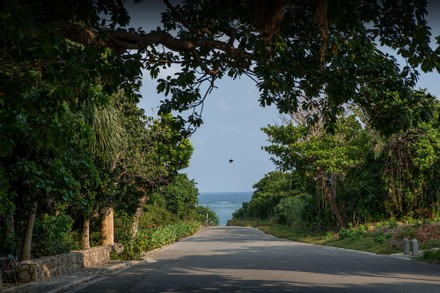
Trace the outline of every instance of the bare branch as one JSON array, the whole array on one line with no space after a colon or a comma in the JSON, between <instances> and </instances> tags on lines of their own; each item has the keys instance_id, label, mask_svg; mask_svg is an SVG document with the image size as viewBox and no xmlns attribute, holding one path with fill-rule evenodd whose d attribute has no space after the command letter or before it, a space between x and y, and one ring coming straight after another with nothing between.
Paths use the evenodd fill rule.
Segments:
<instances>
[{"instance_id":1,"label":"bare branch","mask_svg":"<svg viewBox=\"0 0 440 293\"><path fill-rule=\"evenodd\" d=\"M123 52L126 50L142 50L155 45L161 44L173 51L191 51L200 48L209 48L213 50L218 50L229 53L238 58L242 58L252 60L252 55L245 51L237 49L231 44L216 40L184 40L176 38L164 31L152 31L148 34L144 34L133 32L129 32L121 29L115 30L108 30L101 33L75 24L65 23L61 25L63 34L66 38L72 41L86 46L109 47L118 52Z\"/></svg>"}]
</instances>

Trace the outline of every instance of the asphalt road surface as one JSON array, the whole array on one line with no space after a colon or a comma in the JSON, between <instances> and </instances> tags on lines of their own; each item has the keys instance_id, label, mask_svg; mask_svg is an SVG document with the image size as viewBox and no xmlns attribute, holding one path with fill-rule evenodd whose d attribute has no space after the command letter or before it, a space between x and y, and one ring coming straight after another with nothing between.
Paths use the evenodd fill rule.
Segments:
<instances>
[{"instance_id":1,"label":"asphalt road surface","mask_svg":"<svg viewBox=\"0 0 440 293\"><path fill-rule=\"evenodd\" d=\"M89 292L203 292L383 292L440 293L440 266L389 256L382 256L321 246L304 244L275 238L253 228L235 227L215 227L201 230L195 235L161 250L145 262L131 267L118 274L71 291L84 293Z\"/></svg>"}]
</instances>

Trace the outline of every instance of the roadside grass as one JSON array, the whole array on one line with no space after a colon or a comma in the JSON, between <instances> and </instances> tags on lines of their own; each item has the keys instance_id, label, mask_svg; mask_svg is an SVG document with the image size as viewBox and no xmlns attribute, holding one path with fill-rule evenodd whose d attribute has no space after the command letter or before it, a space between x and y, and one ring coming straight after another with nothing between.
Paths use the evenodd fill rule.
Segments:
<instances>
[{"instance_id":1,"label":"roadside grass","mask_svg":"<svg viewBox=\"0 0 440 293\"><path fill-rule=\"evenodd\" d=\"M436 249L438 250L427 250L417 259L429 262L436 263L440 264L440 249Z\"/></svg>"},{"instance_id":2,"label":"roadside grass","mask_svg":"<svg viewBox=\"0 0 440 293\"><path fill-rule=\"evenodd\" d=\"M439 240L435 240L424 243L421 243L421 245L419 245L420 249L425 250L430 250L438 248L440 248L440 238ZM439 259L440 261L440 258Z\"/></svg>"},{"instance_id":3,"label":"roadside grass","mask_svg":"<svg viewBox=\"0 0 440 293\"><path fill-rule=\"evenodd\" d=\"M392 254L402 252L402 242L405 237L411 240L415 238L419 241L419 250L428 250L440 247L440 223L434 223L424 224L419 222L410 224L406 223L387 222L362 225L355 227L351 227L337 231L325 230L320 230L303 227L290 227L283 225L273 224L269 221L239 219L241 220L233 219L227 225L251 226L259 229L266 233L276 237L300 242L337 247L380 254ZM426 257L432 261L440 261L440 250L433 252L429 252Z\"/></svg>"},{"instance_id":4,"label":"roadside grass","mask_svg":"<svg viewBox=\"0 0 440 293\"><path fill-rule=\"evenodd\" d=\"M339 233L333 232L310 232L306 230L297 229L285 226L278 225L274 226L263 226L255 227L261 230L276 237L307 243L330 246L342 248L362 251L380 254L391 254L400 252L400 248L391 246L388 242L381 243L376 240L374 235L366 234L364 236L357 238L340 238Z\"/></svg>"}]
</instances>

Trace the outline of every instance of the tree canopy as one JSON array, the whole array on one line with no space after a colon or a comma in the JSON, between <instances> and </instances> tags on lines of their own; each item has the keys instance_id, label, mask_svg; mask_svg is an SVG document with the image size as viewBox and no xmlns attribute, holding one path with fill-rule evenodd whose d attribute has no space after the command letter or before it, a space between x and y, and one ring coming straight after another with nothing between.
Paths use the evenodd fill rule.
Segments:
<instances>
[{"instance_id":1,"label":"tree canopy","mask_svg":"<svg viewBox=\"0 0 440 293\"><path fill-rule=\"evenodd\" d=\"M323 125L334 135L355 125L361 143L364 129L358 120L347 121L341 118L348 107L355 108L370 125L384 134L407 133L407 144L401 146L396 143L391 150L405 152L407 159L420 151L411 142L411 130L424 121L431 123L434 114L433 97L428 93L414 89L420 71L440 70L439 48L431 48L431 30L426 20L428 13L426 1L418 0L334 0L272 0L233 0L141 1L125 2L120 0L56 1L7 0L0 3L0 145L0 217L6 217L13 228L13 210L19 211L17 220L28 223L24 234L23 257L29 259L33 225L38 210L76 213L84 217L85 232L93 214L99 209L120 206L139 215L153 187L165 185L188 163L192 148L187 136L202 123L203 103L220 78L250 77L259 90L258 102L263 106L275 104L281 113L308 113L304 118L307 123ZM323 183L346 174L335 166L335 156L344 161L339 167L354 167L358 163L347 157L357 153L358 145L343 145L337 136L322 134L326 142L339 147L322 153L323 143L295 145L304 155L319 156L314 167ZM164 96L159 120L153 121L137 108L143 70L157 81L156 91ZM400 177L388 185L398 193L413 183ZM145 18L146 27L136 27L130 17L134 11ZM424 172L436 164L418 159L410 162ZM421 197L419 190L430 184L421 181L407 196ZM161 24L151 28L148 19L154 14L161 16ZM385 46L404 59L400 65L395 57L380 50ZM427 129L425 137L429 143L434 138ZM301 134L301 127L288 135ZM329 201L336 195L328 190ZM410 198L405 202L409 207L414 202ZM399 167L410 159L396 162ZM9 228L6 239L14 233Z\"/></svg>"},{"instance_id":2,"label":"tree canopy","mask_svg":"<svg viewBox=\"0 0 440 293\"><path fill-rule=\"evenodd\" d=\"M440 70L438 56L440 49L430 47L431 33L426 18L428 13L426 1L367 0L349 1L312 0L308 1L250 1L191 0L177 3L163 0L164 11L160 11L159 1L139 1L129 2L101 0L95 1L36 1L19 0L3 2L1 18L3 48L1 78L1 102L11 111L29 106L22 102L22 94L37 84L41 88L46 87L44 101L52 107L66 100L73 106L90 98L90 85L99 82L107 92L122 88L135 93L139 88L142 68L147 69L153 78L158 78L159 72L173 65L177 68L175 74L157 80L157 92L165 94L162 112L194 110L186 119L193 127L201 124L200 108L206 96L213 88L216 80L227 76L235 78L245 75L255 80L260 93L259 101L262 106L274 104L284 113L318 106L324 114L326 125L332 127L348 102L358 105L380 130L389 133L410 126L396 122L411 109L416 108L423 119L431 113L418 107L420 96L414 93L413 88L420 71ZM162 23L156 28L134 28L130 22L129 10L144 14L146 21L152 13L161 13ZM380 50L379 45L391 48L406 61L401 68L394 57ZM11 148L14 142L4 138L1 149L3 153ZM312 123L319 118L312 115L309 119ZM2 119L7 119L8 114L2 111Z\"/></svg>"},{"instance_id":3,"label":"tree canopy","mask_svg":"<svg viewBox=\"0 0 440 293\"><path fill-rule=\"evenodd\" d=\"M386 137L381 135L368 124L363 124L360 117L353 113L340 118L333 133L324 132L318 123L312 126L299 123L302 119L286 119L282 125L269 125L261 129L268 137L269 145L264 147L279 170L268 174L254 185L256 189L250 202L244 203L242 208L233 215L236 220L266 220L272 223L285 224L312 230L318 227L332 227L336 224L341 228L362 223L392 220L396 221L431 220L438 221L440 212L439 174L437 171L439 162L439 101L433 101L431 106L434 116L427 122L412 123L409 129Z\"/></svg>"}]
</instances>

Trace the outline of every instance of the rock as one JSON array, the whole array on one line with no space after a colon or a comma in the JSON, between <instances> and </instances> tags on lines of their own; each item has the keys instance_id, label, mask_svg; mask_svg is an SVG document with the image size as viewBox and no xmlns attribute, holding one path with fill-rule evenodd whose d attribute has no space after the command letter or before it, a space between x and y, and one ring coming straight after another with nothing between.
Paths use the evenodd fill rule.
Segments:
<instances>
[{"instance_id":1,"label":"rock","mask_svg":"<svg viewBox=\"0 0 440 293\"><path fill-rule=\"evenodd\" d=\"M116 243L112 245L112 251L116 252L119 255L123 253L125 249L123 245L119 243Z\"/></svg>"}]
</instances>

